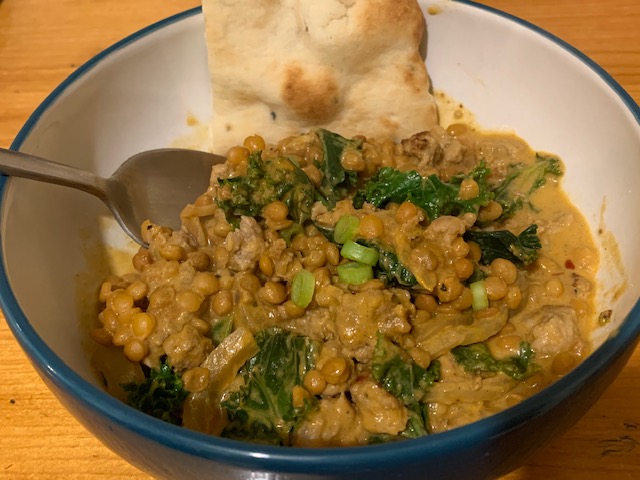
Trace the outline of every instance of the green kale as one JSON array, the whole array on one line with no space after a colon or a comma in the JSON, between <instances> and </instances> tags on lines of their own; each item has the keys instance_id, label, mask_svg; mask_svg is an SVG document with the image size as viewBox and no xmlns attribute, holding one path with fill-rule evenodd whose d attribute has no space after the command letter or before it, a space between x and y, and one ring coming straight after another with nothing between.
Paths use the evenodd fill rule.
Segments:
<instances>
[{"instance_id":1,"label":"green kale","mask_svg":"<svg viewBox=\"0 0 640 480\"><path fill-rule=\"evenodd\" d=\"M338 244L336 243L334 236L334 228L332 227L328 227L317 222L314 222L314 225L317 230L330 242Z\"/></svg>"},{"instance_id":2,"label":"green kale","mask_svg":"<svg viewBox=\"0 0 640 480\"><path fill-rule=\"evenodd\" d=\"M315 163L323 175L322 183L316 188L295 160L284 156L263 160L260 152L250 153L246 175L218 180L219 184L226 189L225 199L220 199L216 202L225 212L229 222L237 227L239 217L243 215L255 217L261 214L264 207L275 200L283 201L289 209L289 218L301 225L310 217L311 208L314 202L319 200L332 209L337 201L348 196L349 190L355 187L358 181L357 172L347 170L342 167L341 156L346 149L360 149L362 141L358 140L349 140L326 130L321 129L316 132L323 146L323 161Z\"/></svg>"},{"instance_id":3,"label":"green kale","mask_svg":"<svg viewBox=\"0 0 640 480\"><path fill-rule=\"evenodd\" d=\"M471 230L467 231L464 235L465 241L472 241L478 244L482 253L480 261L483 265L489 265L495 258L503 258L509 260L517 265L528 265L536 260L538 256L538 252L541 247L540 239L537 234L537 224L532 224L523 231L517 236L511 232L506 230L493 231Z\"/></svg>"},{"instance_id":4,"label":"green kale","mask_svg":"<svg viewBox=\"0 0 640 480\"><path fill-rule=\"evenodd\" d=\"M407 406L420 403L429 387L436 381L440 379L440 363L434 360L427 368L423 368L416 364L401 347L396 345L379 332L372 360L372 377L377 381L390 393L397 397Z\"/></svg>"},{"instance_id":5,"label":"green kale","mask_svg":"<svg viewBox=\"0 0 640 480\"><path fill-rule=\"evenodd\" d=\"M379 332L372 360L372 376L384 389L402 401L409 411L409 418L405 430L400 433L400 437L413 438L429 434L428 408L423 399L429 387L441 377L440 363L436 360L432 362L427 368L423 368L416 364L404 350L388 339ZM373 438L372 442L383 440ZM385 441L390 439L385 437Z\"/></svg>"},{"instance_id":6,"label":"green kale","mask_svg":"<svg viewBox=\"0 0 640 480\"><path fill-rule=\"evenodd\" d=\"M224 210L229 221L236 226L239 215L245 215L254 217L260 215L264 207L274 201L279 200L285 203L289 209L289 216L295 221L302 224L309 218L312 205L316 199L317 192L307 176L300 168L295 161L285 157L263 160L260 152L255 152L250 155L246 175L218 180L220 185L228 190L228 198L217 200L218 205Z\"/></svg>"},{"instance_id":7,"label":"green kale","mask_svg":"<svg viewBox=\"0 0 640 480\"><path fill-rule=\"evenodd\" d=\"M530 196L537 190L545 184L549 176L559 177L563 174L562 165L559 159L554 157L541 155L537 153L536 158L534 163L530 165L520 164L515 164L510 166L505 179L494 189L495 199L502 207L503 211L500 219L505 219L514 215L516 211L522 208L526 205L533 210L537 210L531 203Z\"/></svg>"},{"instance_id":8,"label":"green kale","mask_svg":"<svg viewBox=\"0 0 640 480\"><path fill-rule=\"evenodd\" d=\"M244 384L239 390L230 392L227 399L221 403L226 410L230 422L221 434L225 437L275 445L289 445L291 434L297 424L306 414L310 405L305 408L297 408L293 406L292 391L293 387L302 384L305 373L314 368L320 345L306 337L300 336L275 328L258 332L255 337L260 351L247 362L240 372L244 379Z\"/></svg>"},{"instance_id":9,"label":"green kale","mask_svg":"<svg viewBox=\"0 0 640 480\"><path fill-rule=\"evenodd\" d=\"M323 159L321 163L315 164L323 174L322 184L318 186L318 191L324 203L330 208L334 208L337 201L347 197L350 190L357 185L358 178L356 172L347 170L342 166L341 159L343 152L348 149L360 150L363 141L357 140L347 139L335 133L322 129L316 130L323 147Z\"/></svg>"},{"instance_id":10,"label":"green kale","mask_svg":"<svg viewBox=\"0 0 640 480\"><path fill-rule=\"evenodd\" d=\"M493 193L488 184L487 179L490 174L490 170L484 163L480 163L471 173L454 177L447 183L440 180L437 175L422 177L417 171L402 171L389 167L383 167L360 189L356 192L353 198L353 203L356 208L361 208L365 201L377 207L382 208L391 202L398 203L409 201L422 208L430 220L445 215L457 215L468 212L477 213L481 207L487 205L493 198ZM473 179L478 183L479 193L477 197L465 201L459 197L460 184L465 179Z\"/></svg>"},{"instance_id":11,"label":"green kale","mask_svg":"<svg viewBox=\"0 0 640 480\"><path fill-rule=\"evenodd\" d=\"M390 203L401 203L409 199L412 194L420 190L425 180L417 171L403 171L397 170L391 167L383 167L376 172L373 177L367 181L363 187L356 192L353 198L353 203L355 208L362 208L365 201L377 207L383 207Z\"/></svg>"},{"instance_id":12,"label":"green kale","mask_svg":"<svg viewBox=\"0 0 640 480\"><path fill-rule=\"evenodd\" d=\"M424 403L416 403L407 407L408 414L408 418L405 430L396 435L390 434L374 434L369 437L368 442L370 444L388 443L388 442L401 440L409 438L416 438L430 434L431 432L429 425L428 404Z\"/></svg>"},{"instance_id":13,"label":"green kale","mask_svg":"<svg viewBox=\"0 0 640 480\"><path fill-rule=\"evenodd\" d=\"M416 438L427 435L431 432L429 421L428 408L428 404L424 403L417 403L408 406L408 410L409 416L405 430L399 434L406 438Z\"/></svg>"},{"instance_id":14,"label":"green kale","mask_svg":"<svg viewBox=\"0 0 640 480\"><path fill-rule=\"evenodd\" d=\"M383 280L385 284L398 285L405 287L411 287L418 283L416 278L406 266L401 263L393 249L376 241L372 241L358 240L357 242L365 246L374 248L378 251L379 255L377 264L374 268L374 276L379 279Z\"/></svg>"},{"instance_id":15,"label":"green kale","mask_svg":"<svg viewBox=\"0 0 640 480\"><path fill-rule=\"evenodd\" d=\"M148 371L148 376L142 383L129 383L122 386L127 395L127 403L135 409L167 422L178 425L182 424L182 408L188 393L184 388L182 379L171 367L166 361L166 356L159 370L152 369Z\"/></svg>"},{"instance_id":16,"label":"green kale","mask_svg":"<svg viewBox=\"0 0 640 480\"><path fill-rule=\"evenodd\" d=\"M522 380L527 378L539 370L540 366L533 362L535 354L528 342L521 342L518 355L512 357L507 359L497 360L490 352L486 344L482 343L478 343L465 346L459 346L451 350L451 352L457 363L464 367L467 372L478 373L494 373L501 372L516 380Z\"/></svg>"}]
</instances>

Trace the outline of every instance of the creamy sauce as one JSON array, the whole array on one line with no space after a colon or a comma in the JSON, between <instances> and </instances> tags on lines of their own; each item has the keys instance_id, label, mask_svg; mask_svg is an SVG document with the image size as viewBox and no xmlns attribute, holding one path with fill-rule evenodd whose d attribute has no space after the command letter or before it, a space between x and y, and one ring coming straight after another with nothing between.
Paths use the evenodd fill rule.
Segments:
<instances>
[{"instance_id":1,"label":"creamy sauce","mask_svg":"<svg viewBox=\"0 0 640 480\"><path fill-rule=\"evenodd\" d=\"M437 107L440 126L445 127L454 124L465 124L475 128L479 129L479 125L476 120L475 116L463 103L456 100L445 92L441 90L434 90L434 97Z\"/></svg>"}]
</instances>

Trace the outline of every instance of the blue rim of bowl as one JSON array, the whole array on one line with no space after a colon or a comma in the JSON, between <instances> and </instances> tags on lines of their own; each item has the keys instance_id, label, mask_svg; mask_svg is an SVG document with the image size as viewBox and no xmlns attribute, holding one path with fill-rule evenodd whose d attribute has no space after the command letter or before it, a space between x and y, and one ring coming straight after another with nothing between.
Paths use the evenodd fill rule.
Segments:
<instances>
[{"instance_id":1,"label":"blue rim of bowl","mask_svg":"<svg viewBox=\"0 0 640 480\"><path fill-rule=\"evenodd\" d=\"M296 449L247 444L232 440L209 436L164 423L134 410L118 401L85 380L67 366L44 342L29 323L11 290L4 262L4 251L0 249L0 304L7 317L9 326L21 346L47 379L63 390L78 392L76 400L123 428L182 452L244 467L289 472L315 472L320 473L343 472L357 464L371 470L401 461L415 462L426 456L433 457L460 447L493 438L501 432L518 427L532 417L549 410L590 380L591 372L603 368L633 343L640 332L640 302L636 303L617 332L573 371L538 394L507 410L472 424L446 432L409 441L363 447L347 447L336 449ZM67 88L108 56L145 36L202 12L198 6L150 25L107 48L77 69L48 96L29 118L10 147L18 151L43 114ZM618 96L640 124L640 108L626 91L600 66L574 47L543 29L508 13L468 0L453 1L495 14L539 34L575 56L601 78ZM0 213L2 210L7 178L0 179Z\"/></svg>"}]
</instances>

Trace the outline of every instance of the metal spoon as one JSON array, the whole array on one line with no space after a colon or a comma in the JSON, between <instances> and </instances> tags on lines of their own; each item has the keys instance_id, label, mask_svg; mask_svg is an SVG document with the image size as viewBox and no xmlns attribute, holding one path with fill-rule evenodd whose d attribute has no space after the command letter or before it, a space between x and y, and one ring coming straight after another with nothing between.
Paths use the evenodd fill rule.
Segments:
<instances>
[{"instance_id":1,"label":"metal spoon","mask_svg":"<svg viewBox=\"0 0 640 480\"><path fill-rule=\"evenodd\" d=\"M224 157L201 151L174 148L150 150L136 154L123 163L110 178L104 178L84 170L54 162L37 156L0 148L0 173L71 187L87 192L101 199L109 208L125 232L139 244L146 245L141 236L140 227L143 221L149 220L156 224L170 227L176 229L180 227L179 215L182 209L208 189L212 165L226 161Z\"/></svg>"}]
</instances>

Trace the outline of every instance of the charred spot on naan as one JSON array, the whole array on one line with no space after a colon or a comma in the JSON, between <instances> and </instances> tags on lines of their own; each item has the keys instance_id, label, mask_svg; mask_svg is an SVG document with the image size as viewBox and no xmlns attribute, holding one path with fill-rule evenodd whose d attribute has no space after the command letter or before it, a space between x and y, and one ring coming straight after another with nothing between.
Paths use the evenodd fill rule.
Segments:
<instances>
[{"instance_id":1,"label":"charred spot on naan","mask_svg":"<svg viewBox=\"0 0 640 480\"><path fill-rule=\"evenodd\" d=\"M324 123L331 120L338 112L340 108L340 89L331 68L320 68L313 71L308 66L306 70L298 63L294 62L284 66L284 81L282 87L281 96L284 104L299 117L305 120Z\"/></svg>"}]
</instances>

